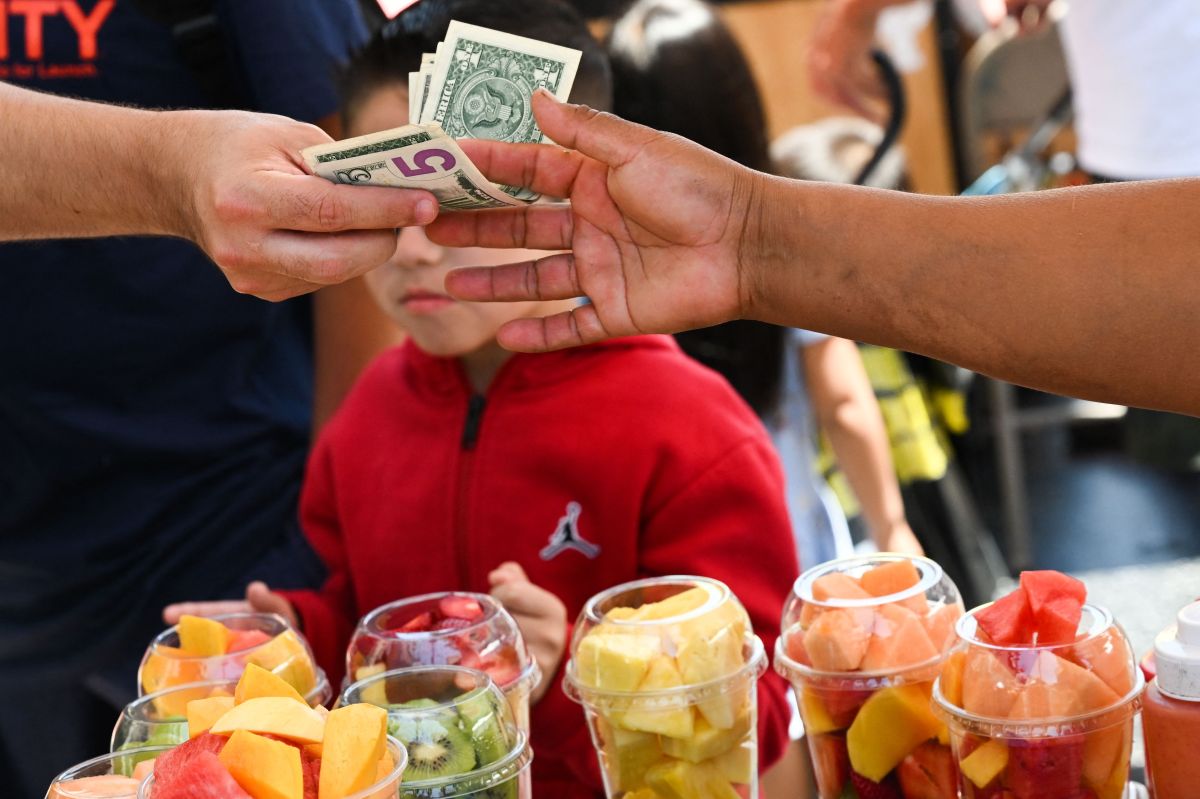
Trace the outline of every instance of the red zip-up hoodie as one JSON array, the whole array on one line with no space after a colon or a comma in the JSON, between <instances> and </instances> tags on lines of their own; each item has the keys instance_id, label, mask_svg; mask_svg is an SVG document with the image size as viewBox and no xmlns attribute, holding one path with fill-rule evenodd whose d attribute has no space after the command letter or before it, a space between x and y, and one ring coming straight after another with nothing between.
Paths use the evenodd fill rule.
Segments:
<instances>
[{"instance_id":1,"label":"red zip-up hoodie","mask_svg":"<svg viewBox=\"0 0 1200 799\"><path fill-rule=\"evenodd\" d=\"M310 458L300 509L306 534L329 569L321 592L288 592L319 661L337 686L343 675L345 648L356 619L379 605L407 596L450 589L488 591L487 573L505 560L519 561L533 582L560 596L573 619L591 595L622 582L653 575L696 574L723 580L744 603L770 654L778 631L783 603L798 570L784 496L782 470L758 419L721 377L686 357L669 337L644 335L548 354L511 356L483 396L473 394L458 360L429 356L410 343L384 354L369 367L321 435ZM531 717L536 795L593 798L603 787L582 710L561 692L561 669ZM786 743L789 713L783 681L769 671L759 686L760 763L764 767L779 758ZM576 503L576 531L600 549L592 559L570 548L545 561L541 556L571 503Z\"/></svg>"}]
</instances>

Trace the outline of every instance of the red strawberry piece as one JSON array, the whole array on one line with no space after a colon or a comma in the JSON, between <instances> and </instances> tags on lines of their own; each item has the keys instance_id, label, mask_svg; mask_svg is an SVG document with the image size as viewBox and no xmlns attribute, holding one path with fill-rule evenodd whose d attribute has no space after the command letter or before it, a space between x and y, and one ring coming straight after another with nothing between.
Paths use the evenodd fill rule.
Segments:
<instances>
[{"instance_id":1,"label":"red strawberry piece","mask_svg":"<svg viewBox=\"0 0 1200 799\"><path fill-rule=\"evenodd\" d=\"M1030 643L1034 628L1034 618L1029 606L1025 592L1021 587L974 614L978 625L996 645L1007 646Z\"/></svg>"},{"instance_id":2,"label":"red strawberry piece","mask_svg":"<svg viewBox=\"0 0 1200 799\"><path fill-rule=\"evenodd\" d=\"M1082 780L1084 745L1083 735L1057 737L1033 740L1009 739L1009 758L1004 782L1016 799L1076 799L1082 790Z\"/></svg>"},{"instance_id":3,"label":"red strawberry piece","mask_svg":"<svg viewBox=\"0 0 1200 799\"><path fill-rule=\"evenodd\" d=\"M434 621L431 612L424 612L418 615L391 631L408 633L415 632L425 632L430 631L433 627Z\"/></svg>"},{"instance_id":4,"label":"red strawberry piece","mask_svg":"<svg viewBox=\"0 0 1200 799\"><path fill-rule=\"evenodd\" d=\"M877 783L851 770L851 780L859 799L903 799L899 790L896 786L894 779L886 776L882 783Z\"/></svg>"},{"instance_id":5,"label":"red strawberry piece","mask_svg":"<svg viewBox=\"0 0 1200 799\"><path fill-rule=\"evenodd\" d=\"M897 770L901 791L905 799L957 799L958 791L958 776L957 769L949 748L934 742L927 742L921 745L903 760Z\"/></svg>"},{"instance_id":6,"label":"red strawberry piece","mask_svg":"<svg viewBox=\"0 0 1200 799\"><path fill-rule=\"evenodd\" d=\"M809 747L813 762L814 773L820 799L840 799L850 775L850 765L846 741L842 735L829 733L810 735Z\"/></svg>"},{"instance_id":7,"label":"red strawberry piece","mask_svg":"<svg viewBox=\"0 0 1200 799\"><path fill-rule=\"evenodd\" d=\"M174 778L165 785L161 785L156 772L153 794L154 799L250 799L249 795L234 779L215 754L209 751L200 751L188 760Z\"/></svg>"},{"instance_id":8,"label":"red strawberry piece","mask_svg":"<svg viewBox=\"0 0 1200 799\"><path fill-rule=\"evenodd\" d=\"M836 728L841 729L849 728L861 707L874 692L869 690L846 690L831 688L814 687L814 692L818 697Z\"/></svg>"},{"instance_id":9,"label":"red strawberry piece","mask_svg":"<svg viewBox=\"0 0 1200 799\"><path fill-rule=\"evenodd\" d=\"M439 603L439 610L444 617L462 619L474 622L483 616L483 609L479 602L472 597L456 595L449 595L442 598Z\"/></svg>"},{"instance_id":10,"label":"red strawberry piece","mask_svg":"<svg viewBox=\"0 0 1200 799\"><path fill-rule=\"evenodd\" d=\"M435 623L432 627L432 631L460 630L472 626L473 622L461 618L445 617Z\"/></svg>"}]
</instances>

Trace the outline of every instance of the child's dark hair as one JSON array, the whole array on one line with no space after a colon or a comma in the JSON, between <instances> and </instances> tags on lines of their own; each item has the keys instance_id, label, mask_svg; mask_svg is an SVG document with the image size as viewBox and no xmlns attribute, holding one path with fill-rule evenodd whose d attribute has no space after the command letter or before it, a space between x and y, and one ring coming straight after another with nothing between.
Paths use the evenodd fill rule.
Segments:
<instances>
[{"instance_id":1,"label":"child's dark hair","mask_svg":"<svg viewBox=\"0 0 1200 799\"><path fill-rule=\"evenodd\" d=\"M614 25L607 43L613 71L614 111L620 116L660 130L675 133L761 172L771 169L765 113L751 70L733 35L709 5L698 0L638 0ZM734 321L718 326L679 334L676 338L689 355L723 375L760 416L768 416L778 405L787 329L754 321Z\"/></svg>"},{"instance_id":2,"label":"child's dark hair","mask_svg":"<svg viewBox=\"0 0 1200 799\"><path fill-rule=\"evenodd\" d=\"M579 50L583 53L569 99L603 110L611 110L612 80L608 59L602 47L591 34L583 17L563 0L421 0L380 29L351 60L340 80L343 124L349 125L356 111L370 94L382 86L401 83L407 88L407 74L419 70L422 53L433 53L444 38L450 22L454 20L531 38Z\"/></svg>"}]
</instances>

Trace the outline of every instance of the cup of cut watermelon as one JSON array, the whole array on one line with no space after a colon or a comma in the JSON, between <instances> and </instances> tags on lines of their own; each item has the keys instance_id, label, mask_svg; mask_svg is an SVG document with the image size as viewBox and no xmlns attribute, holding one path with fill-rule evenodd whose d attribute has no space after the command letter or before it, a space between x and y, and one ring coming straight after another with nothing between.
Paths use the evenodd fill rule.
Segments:
<instances>
[{"instance_id":1,"label":"cup of cut watermelon","mask_svg":"<svg viewBox=\"0 0 1200 799\"><path fill-rule=\"evenodd\" d=\"M341 694L341 703L367 702L387 710L389 733L405 745L410 759L400 792L408 799L440 799L444 797L476 797L480 799L529 799L531 792L529 767L533 754L526 735L516 723L508 699L487 674L478 670L452 666L409 667L373 675L350 686Z\"/></svg>"},{"instance_id":2,"label":"cup of cut watermelon","mask_svg":"<svg viewBox=\"0 0 1200 799\"><path fill-rule=\"evenodd\" d=\"M53 780L46 794L46 799L136 799L139 785L151 772L156 757L169 750L170 746L149 746L100 756L83 762L64 771Z\"/></svg>"},{"instance_id":3,"label":"cup of cut watermelon","mask_svg":"<svg viewBox=\"0 0 1200 799\"><path fill-rule=\"evenodd\" d=\"M1019 588L996 602L972 610L955 625L958 642L934 688L935 710L948 723L963 796L1011 799L1116 799L1125 795L1129 773L1134 717L1140 706L1144 681L1125 633L1106 609L1086 603L1086 590L1081 582L1059 572L1024 572Z\"/></svg>"},{"instance_id":4,"label":"cup of cut watermelon","mask_svg":"<svg viewBox=\"0 0 1200 799\"><path fill-rule=\"evenodd\" d=\"M277 674L304 696L317 700L313 704L323 704L331 698L332 691L324 672L317 667L308 643L280 615L263 613L234 613L205 617L183 616L179 623L156 636L147 649L138 672L139 696L157 693L172 687L216 680L237 680L248 664L253 663ZM172 709L169 698L165 712Z\"/></svg>"},{"instance_id":5,"label":"cup of cut watermelon","mask_svg":"<svg viewBox=\"0 0 1200 799\"><path fill-rule=\"evenodd\" d=\"M954 625L964 612L959 592L937 563L927 559L892 553L881 553L827 562L808 570L796 580L782 617L782 633L776 644L774 666L792 685L807 739L820 799L876 799L955 799L959 793L946 726L933 714L930 699L934 682L954 642Z\"/></svg>"},{"instance_id":6,"label":"cup of cut watermelon","mask_svg":"<svg viewBox=\"0 0 1200 799\"><path fill-rule=\"evenodd\" d=\"M440 592L406 598L376 608L359 620L347 650L345 687L351 683L388 671L414 666L457 666L484 671L504 693L511 705L517 725L529 737L529 696L542 677L536 662L530 655L516 622L499 601L489 595L465 592Z\"/></svg>"},{"instance_id":7,"label":"cup of cut watermelon","mask_svg":"<svg viewBox=\"0 0 1200 799\"><path fill-rule=\"evenodd\" d=\"M110 750L114 752L125 749L151 745L176 745L189 739L186 709L189 701L217 696L233 697L238 680L213 680L176 686L142 696L125 706L118 718L110 742ZM323 680L304 697L310 706L324 705L329 699L330 690L327 680Z\"/></svg>"},{"instance_id":8,"label":"cup of cut watermelon","mask_svg":"<svg viewBox=\"0 0 1200 799\"><path fill-rule=\"evenodd\" d=\"M568 696L583 706L609 797L740 797L747 799L758 796L756 683L768 667L765 652L741 603L723 583L703 577L673 576L647 579L616 586L589 599L577 621L563 683Z\"/></svg>"}]
</instances>

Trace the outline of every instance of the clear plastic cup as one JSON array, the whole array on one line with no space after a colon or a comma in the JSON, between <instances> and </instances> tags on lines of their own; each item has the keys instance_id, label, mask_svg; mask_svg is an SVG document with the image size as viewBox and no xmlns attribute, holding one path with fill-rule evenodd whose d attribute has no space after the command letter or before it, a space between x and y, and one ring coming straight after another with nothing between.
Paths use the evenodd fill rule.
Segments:
<instances>
[{"instance_id":1,"label":"clear plastic cup","mask_svg":"<svg viewBox=\"0 0 1200 799\"><path fill-rule=\"evenodd\" d=\"M1125 633L1106 609L1084 604L1075 640L1066 644L1002 646L986 641L975 619L978 608L963 617L956 626L958 645L934 688L933 696L937 713L948 723L963 797L1018 799L1121 799L1127 791L1135 714L1140 708L1144 682Z\"/></svg>"},{"instance_id":2,"label":"clear plastic cup","mask_svg":"<svg viewBox=\"0 0 1200 799\"><path fill-rule=\"evenodd\" d=\"M234 696L237 680L215 680L171 687L140 697L124 707L113 730L109 750L115 752L123 749L148 745L176 745L189 739L186 711L187 702L214 696ZM328 680L322 680L305 698L311 706L324 705L332 697Z\"/></svg>"},{"instance_id":3,"label":"clear plastic cup","mask_svg":"<svg viewBox=\"0 0 1200 799\"><path fill-rule=\"evenodd\" d=\"M753 798L757 796L757 681L766 670L767 660L761 641L752 633L747 612L725 584L703 577L673 576L636 581L615 587L588 600L576 624L563 686L568 696L583 705L609 796L704 796Z\"/></svg>"},{"instance_id":4,"label":"clear plastic cup","mask_svg":"<svg viewBox=\"0 0 1200 799\"><path fill-rule=\"evenodd\" d=\"M508 698L518 725L529 736L529 696L541 679L540 669L529 653L516 622L498 601L489 595L465 592L439 592L407 598L376 608L360 620L348 646L346 660L346 685L387 671L414 666L460 666L486 672ZM467 612L452 610L462 616L475 616L471 619L446 617L442 609L455 606L473 608ZM403 629L407 627L426 628L435 625L442 629ZM419 624L426 618L430 624Z\"/></svg>"},{"instance_id":5,"label":"clear plastic cup","mask_svg":"<svg viewBox=\"0 0 1200 799\"><path fill-rule=\"evenodd\" d=\"M85 761L66 770L54 778L46 794L46 799L135 799L138 795L139 784L150 774L154 758L172 748L168 746L152 746L104 755Z\"/></svg>"},{"instance_id":6,"label":"clear plastic cup","mask_svg":"<svg viewBox=\"0 0 1200 799\"><path fill-rule=\"evenodd\" d=\"M233 613L210 617L239 633L265 637L259 643L219 656L200 657L183 655L178 651L179 641L177 627L171 627L155 637L145 653L138 674L139 696L155 693L171 687L213 680L238 680L247 664L253 663L277 674L304 696L323 696L322 704L332 693L323 671L317 667L308 643L284 618L276 614L256 613ZM164 713L175 709L165 708Z\"/></svg>"},{"instance_id":7,"label":"clear plastic cup","mask_svg":"<svg viewBox=\"0 0 1200 799\"><path fill-rule=\"evenodd\" d=\"M387 748L394 766L387 776L364 790L346 797L343 799L396 799L401 796L401 783L407 763L407 752L398 740L388 737ZM136 793L136 799L154 799L155 776L151 774L141 784Z\"/></svg>"},{"instance_id":8,"label":"clear plastic cup","mask_svg":"<svg viewBox=\"0 0 1200 799\"><path fill-rule=\"evenodd\" d=\"M958 589L932 560L890 553L882 553L827 562L807 571L797 580L783 613L782 633L776 644L775 667L792 685L803 722L820 799L839 799L844 796L956 797L957 782L946 726L934 715L930 700L933 684L955 642L954 625L964 612Z\"/></svg>"},{"instance_id":9,"label":"clear plastic cup","mask_svg":"<svg viewBox=\"0 0 1200 799\"><path fill-rule=\"evenodd\" d=\"M531 794L530 764L533 756L526 733L517 726L508 699L485 672L450 665L398 669L370 676L349 686L341 695L340 704L367 702L387 709L389 733L402 742L409 751L409 767L402 786L402 795L414 799L435 799L476 796L491 799L528 799Z\"/></svg>"}]
</instances>

